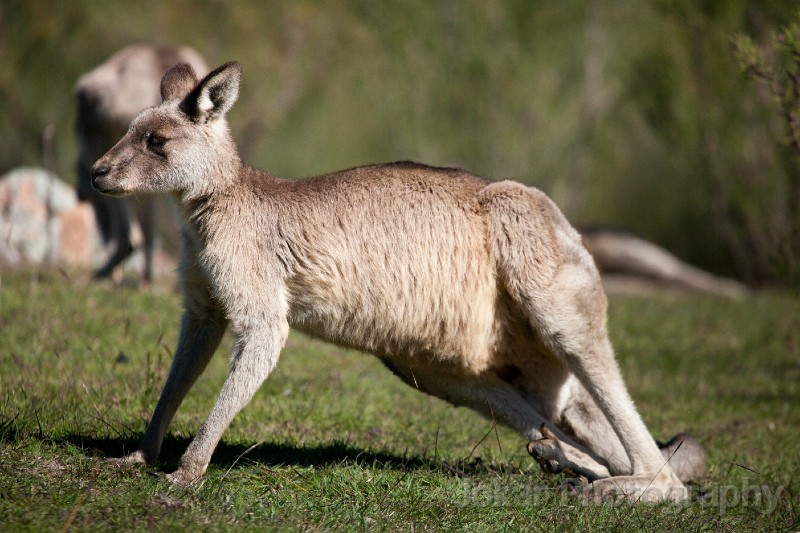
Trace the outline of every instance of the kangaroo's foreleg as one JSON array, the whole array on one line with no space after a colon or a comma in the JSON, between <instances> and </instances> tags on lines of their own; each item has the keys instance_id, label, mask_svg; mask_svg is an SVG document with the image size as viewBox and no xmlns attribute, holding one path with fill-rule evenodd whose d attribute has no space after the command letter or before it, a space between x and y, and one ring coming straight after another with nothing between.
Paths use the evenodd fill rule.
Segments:
<instances>
[{"instance_id":1,"label":"kangaroo's foreleg","mask_svg":"<svg viewBox=\"0 0 800 533\"><path fill-rule=\"evenodd\" d=\"M157 460L164 436L178 408L196 380L204 370L219 345L228 325L228 320L221 306L211 295L209 285L202 273L196 248L185 233L182 243L182 266L181 279L184 297L184 313L182 318L178 343L168 377L152 417L138 449L121 460L128 462L141 462L151 464Z\"/></svg>"},{"instance_id":2,"label":"kangaroo's foreleg","mask_svg":"<svg viewBox=\"0 0 800 533\"><path fill-rule=\"evenodd\" d=\"M156 460L169 425L176 412L194 383L206 367L214 354L225 332L227 321L220 312L201 319L188 310L183 318L180 340L167 379L155 410L139 447L145 461L150 464Z\"/></svg>"},{"instance_id":3,"label":"kangaroo's foreleg","mask_svg":"<svg viewBox=\"0 0 800 533\"><path fill-rule=\"evenodd\" d=\"M165 434L178 408L196 380L204 370L219 345L227 326L227 321L221 311L213 311L202 315L196 310L187 309L183 316L179 342L167 380L144 436L137 450L123 460L133 462L144 462L150 465L157 460Z\"/></svg>"},{"instance_id":4,"label":"kangaroo's foreleg","mask_svg":"<svg viewBox=\"0 0 800 533\"><path fill-rule=\"evenodd\" d=\"M574 380L571 389L571 393L565 408L561 414L561 423L565 424L569 431L581 444L608 460L612 475L630 475L632 471L630 459L609 421L582 385ZM690 435L683 433L676 435L667 443L658 445L664 460L682 482L698 481L704 477L706 454L702 445Z\"/></svg>"},{"instance_id":5,"label":"kangaroo's foreleg","mask_svg":"<svg viewBox=\"0 0 800 533\"><path fill-rule=\"evenodd\" d=\"M181 459L179 469L167 476L170 481L185 484L190 483L199 478L206 470L214 450L222 435L236 414L248 404L257 390L273 369L288 335L289 326L285 319L276 318L272 320L266 320L255 329L238 332L239 338L232 355L230 373L211 412Z\"/></svg>"}]
</instances>

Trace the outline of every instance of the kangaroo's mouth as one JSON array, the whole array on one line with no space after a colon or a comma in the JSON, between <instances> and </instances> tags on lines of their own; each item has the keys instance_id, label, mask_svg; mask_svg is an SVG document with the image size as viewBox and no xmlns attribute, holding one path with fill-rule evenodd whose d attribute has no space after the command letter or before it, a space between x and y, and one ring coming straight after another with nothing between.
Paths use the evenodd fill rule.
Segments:
<instances>
[{"instance_id":1,"label":"kangaroo's mouth","mask_svg":"<svg viewBox=\"0 0 800 533\"><path fill-rule=\"evenodd\" d=\"M128 191L123 190L108 183L107 184L107 180L99 179L92 179L91 183L93 188L94 189L102 194L110 196L119 197L126 196L130 194Z\"/></svg>"},{"instance_id":2,"label":"kangaroo's mouth","mask_svg":"<svg viewBox=\"0 0 800 533\"><path fill-rule=\"evenodd\" d=\"M122 194L117 191L106 182L106 180L96 178L92 178L91 183L93 189L103 194L116 196Z\"/></svg>"}]
</instances>

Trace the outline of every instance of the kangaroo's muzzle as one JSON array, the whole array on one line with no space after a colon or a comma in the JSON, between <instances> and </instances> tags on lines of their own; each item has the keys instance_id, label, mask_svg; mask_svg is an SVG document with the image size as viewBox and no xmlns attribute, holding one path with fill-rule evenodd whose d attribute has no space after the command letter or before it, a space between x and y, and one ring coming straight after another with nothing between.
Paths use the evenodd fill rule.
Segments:
<instances>
[{"instance_id":1,"label":"kangaroo's muzzle","mask_svg":"<svg viewBox=\"0 0 800 533\"><path fill-rule=\"evenodd\" d=\"M111 168L106 165L93 165L91 172L91 184L94 189L102 193L110 191L109 190L108 184L104 182L103 178L107 177L111 173Z\"/></svg>"}]
</instances>

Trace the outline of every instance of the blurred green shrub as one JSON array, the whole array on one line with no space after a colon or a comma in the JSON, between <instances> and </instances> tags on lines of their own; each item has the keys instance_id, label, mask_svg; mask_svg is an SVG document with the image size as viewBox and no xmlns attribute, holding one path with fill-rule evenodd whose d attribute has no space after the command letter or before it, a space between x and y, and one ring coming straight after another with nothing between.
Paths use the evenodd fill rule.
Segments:
<instances>
[{"instance_id":1,"label":"blurred green shrub","mask_svg":"<svg viewBox=\"0 0 800 533\"><path fill-rule=\"evenodd\" d=\"M767 198L771 210L746 209L755 202L765 200L762 194L745 200L741 210L750 216L749 224L757 228L759 234L766 236L766 252L777 276L795 286L800 285L800 9L793 18L781 29L774 32L769 44L758 46L751 37L743 33L735 36L734 45L737 58L744 72L752 79L759 83L762 97L771 99L776 113L781 117L784 132L777 140L783 172L771 184L771 197Z\"/></svg>"}]
</instances>

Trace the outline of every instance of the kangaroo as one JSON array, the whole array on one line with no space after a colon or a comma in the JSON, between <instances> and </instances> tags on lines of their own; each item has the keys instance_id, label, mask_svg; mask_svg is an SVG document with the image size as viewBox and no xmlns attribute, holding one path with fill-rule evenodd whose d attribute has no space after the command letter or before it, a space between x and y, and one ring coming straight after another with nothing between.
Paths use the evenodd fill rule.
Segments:
<instances>
[{"instance_id":1,"label":"kangaroo","mask_svg":"<svg viewBox=\"0 0 800 533\"><path fill-rule=\"evenodd\" d=\"M665 249L653 243L626 232L610 229L593 228L581 232L586 247L591 254L602 275L607 276L607 281L615 275L652 282L696 292L716 295L733 299L742 299L748 295L748 289L746 285L736 280L718 276L686 263Z\"/></svg>"},{"instance_id":2,"label":"kangaroo","mask_svg":"<svg viewBox=\"0 0 800 533\"><path fill-rule=\"evenodd\" d=\"M99 194L92 188L90 171L92 163L109 149L123 135L132 119L141 111L160 102L159 82L169 67L179 62L188 63L202 73L209 71L197 51L187 47L173 48L159 48L147 45L132 45L117 52L99 66L81 76L75 85L74 92L77 106L76 131L79 146L77 191L79 199L91 202L103 241L111 250L107 262L94 273L96 278L107 278L132 253L130 211L133 206L142 232L144 260L143 281L150 282L152 277L152 262L156 232L156 205L154 196L143 195L131 206L124 200Z\"/></svg>"},{"instance_id":3,"label":"kangaroo","mask_svg":"<svg viewBox=\"0 0 800 533\"><path fill-rule=\"evenodd\" d=\"M510 181L492 182L455 168L436 168L409 162L367 166L301 180L282 179L242 163L225 117L238 98L241 72L238 62L224 64L200 80L186 63L169 69L161 83L162 103L137 115L124 137L92 167L92 184L101 192L115 197L163 190L173 195L185 221L181 265L184 310L177 350L163 391L138 449L120 461L154 463L174 413L216 349L229 324L237 340L231 355L230 372L210 413L168 480L189 484L202 477L224 431L275 367L291 326L310 335L374 354L407 384L459 406L465 406L514 428L529 440L529 451L547 471L578 474L588 481L581 491L598 498L622 496L637 500L681 500L689 497L679 475L692 475L703 448L689 446L691 457L679 459L683 446L672 441L664 450L679 453L668 462L644 425L623 382L606 329L606 299L597 270L580 237L551 200L539 190Z\"/></svg>"}]
</instances>

